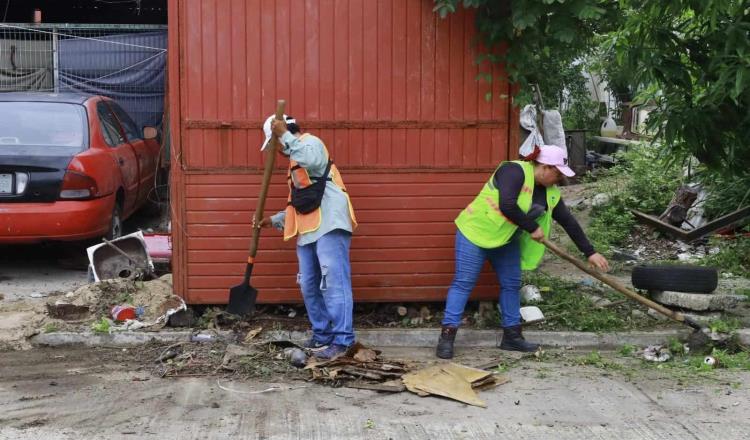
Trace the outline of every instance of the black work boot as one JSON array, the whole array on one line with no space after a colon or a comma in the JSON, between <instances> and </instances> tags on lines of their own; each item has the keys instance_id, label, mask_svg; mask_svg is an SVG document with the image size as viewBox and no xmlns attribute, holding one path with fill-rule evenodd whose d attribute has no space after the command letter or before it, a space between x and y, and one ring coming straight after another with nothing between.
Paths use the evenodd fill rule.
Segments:
<instances>
[{"instance_id":1,"label":"black work boot","mask_svg":"<svg viewBox=\"0 0 750 440\"><path fill-rule=\"evenodd\" d=\"M523 337L520 325L509 327L505 327L503 330L503 336L502 341L499 347L504 350L526 352L533 352L540 348L538 344L527 342Z\"/></svg>"},{"instance_id":2,"label":"black work boot","mask_svg":"<svg viewBox=\"0 0 750 440\"><path fill-rule=\"evenodd\" d=\"M455 339L458 328L457 327L443 326L441 332L438 343L436 349L436 357L443 359L449 359L453 358L454 344Z\"/></svg>"}]
</instances>

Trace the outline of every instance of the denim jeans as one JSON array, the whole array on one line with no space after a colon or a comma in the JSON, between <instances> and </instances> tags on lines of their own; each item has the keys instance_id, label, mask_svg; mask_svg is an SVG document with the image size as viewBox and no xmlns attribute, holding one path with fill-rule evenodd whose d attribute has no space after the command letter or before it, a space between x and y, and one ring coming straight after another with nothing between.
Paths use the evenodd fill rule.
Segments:
<instances>
[{"instance_id":1,"label":"denim jeans","mask_svg":"<svg viewBox=\"0 0 750 440\"><path fill-rule=\"evenodd\" d=\"M351 233L340 229L336 229L321 236L316 242L302 246L297 246L299 269L298 279L309 319L311 323L315 341L326 344L331 343L348 346L354 343L353 320L353 304L349 253Z\"/></svg>"},{"instance_id":2,"label":"denim jeans","mask_svg":"<svg viewBox=\"0 0 750 440\"><path fill-rule=\"evenodd\" d=\"M513 237L511 241L500 247L491 249L487 249L476 246L465 237L461 232L457 230L455 244L455 275L447 295L443 325L456 327L460 325L465 306L474 287L485 261L489 260L496 273L500 284L499 301L502 314L502 327L510 327L520 324L520 298L521 276L520 251L518 234Z\"/></svg>"}]
</instances>

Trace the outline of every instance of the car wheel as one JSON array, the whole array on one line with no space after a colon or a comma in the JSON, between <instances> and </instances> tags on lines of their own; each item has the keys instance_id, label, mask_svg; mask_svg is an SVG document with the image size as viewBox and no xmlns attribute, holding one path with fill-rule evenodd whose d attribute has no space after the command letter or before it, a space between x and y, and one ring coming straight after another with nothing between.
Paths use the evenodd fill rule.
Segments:
<instances>
[{"instance_id":1,"label":"car wheel","mask_svg":"<svg viewBox=\"0 0 750 440\"><path fill-rule=\"evenodd\" d=\"M109 230L105 238L112 240L121 237L123 229L121 214L121 210L119 204L115 203L112 214L110 226Z\"/></svg>"},{"instance_id":2,"label":"car wheel","mask_svg":"<svg viewBox=\"0 0 750 440\"><path fill-rule=\"evenodd\" d=\"M718 282L718 273L715 268L683 265L664 266L638 266L633 269L632 276L632 283L635 288L646 290L667 291L671 291L691 293L708 293L712 292L716 289Z\"/></svg>"}]
</instances>

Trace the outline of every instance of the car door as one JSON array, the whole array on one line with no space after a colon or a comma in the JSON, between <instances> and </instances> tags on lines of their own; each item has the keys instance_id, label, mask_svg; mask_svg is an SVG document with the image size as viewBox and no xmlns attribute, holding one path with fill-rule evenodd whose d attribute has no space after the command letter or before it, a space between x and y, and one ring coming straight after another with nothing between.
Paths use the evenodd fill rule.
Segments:
<instances>
[{"instance_id":1,"label":"car door","mask_svg":"<svg viewBox=\"0 0 750 440\"><path fill-rule=\"evenodd\" d=\"M138 205L145 203L154 185L155 176L157 164L158 150L151 148L143 138L142 129L138 129L137 125L129 115L114 101L107 102L115 115L118 119L126 134L127 140L134 150L139 162L140 183L139 188Z\"/></svg>"},{"instance_id":2,"label":"car door","mask_svg":"<svg viewBox=\"0 0 750 440\"><path fill-rule=\"evenodd\" d=\"M134 149L127 141L117 119L103 100L97 103L97 113L100 125L105 141L109 147L108 150L115 164L115 168L120 172L125 193L123 211L123 215L127 216L136 208L138 199L139 189L139 167L137 158Z\"/></svg>"}]
</instances>

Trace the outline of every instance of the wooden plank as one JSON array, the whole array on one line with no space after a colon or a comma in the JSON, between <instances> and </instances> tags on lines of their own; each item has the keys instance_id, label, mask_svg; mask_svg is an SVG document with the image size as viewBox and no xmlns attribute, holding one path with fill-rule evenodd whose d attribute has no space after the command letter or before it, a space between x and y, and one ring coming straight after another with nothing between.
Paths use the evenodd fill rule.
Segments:
<instances>
[{"instance_id":1,"label":"wooden plank","mask_svg":"<svg viewBox=\"0 0 750 440\"><path fill-rule=\"evenodd\" d=\"M358 289L364 287L396 288L404 286L413 286L432 287L446 293L454 277L454 273L408 274L385 274L352 273L352 280L353 288ZM203 266L194 266L195 273L191 272L190 286L196 288L230 287L237 282L231 278L243 277L244 269L242 264L230 266L231 270L227 270L226 262L223 269L217 267L218 271L212 271L212 268ZM291 273L267 274L253 273L252 279L254 288L274 288L283 287L298 288L296 282L296 270ZM494 272L484 272L478 279L477 286L481 287L490 286L497 286L497 279ZM258 262L259 267L265 264Z\"/></svg>"},{"instance_id":2,"label":"wooden plank","mask_svg":"<svg viewBox=\"0 0 750 440\"><path fill-rule=\"evenodd\" d=\"M305 32L304 43L305 48L304 59L304 71L305 97L304 110L301 116L306 120L316 120L320 118L320 51L321 47L320 30L320 12L321 2L318 0L305 0L304 17L304 28Z\"/></svg>"},{"instance_id":3,"label":"wooden plank","mask_svg":"<svg viewBox=\"0 0 750 440\"><path fill-rule=\"evenodd\" d=\"M370 223L360 224L356 231L357 235L390 236L415 236L445 234L449 234L455 231L455 227L452 222L435 222L431 223L425 222L415 222L413 223ZM215 237L250 236L252 233L252 227L248 224L191 224L187 227L188 233L191 237Z\"/></svg>"},{"instance_id":4,"label":"wooden plank","mask_svg":"<svg viewBox=\"0 0 750 440\"><path fill-rule=\"evenodd\" d=\"M445 208L463 209L472 200L474 196L426 196L417 198L397 196L389 197L371 197L359 196L353 202L356 211L358 205L365 206L369 209L430 209L439 206ZM255 198L228 198L214 199L192 198L186 200L186 206L189 211L229 211L247 209L255 205ZM269 213L274 209L281 210L286 206L287 197L268 197Z\"/></svg>"},{"instance_id":5,"label":"wooden plank","mask_svg":"<svg viewBox=\"0 0 750 440\"><path fill-rule=\"evenodd\" d=\"M446 291L429 287L411 287L395 289L387 288L373 287L371 288L359 288L354 293L354 302L398 302L405 301L410 302L445 301ZM302 298L298 289L290 288L273 289L269 288L259 291L257 302L261 304L277 304L302 303ZM228 300L228 288L210 288L208 289L191 289L188 299L191 304L226 304ZM490 286L479 287L473 291L470 300L497 300L497 288Z\"/></svg>"},{"instance_id":6,"label":"wooden plank","mask_svg":"<svg viewBox=\"0 0 750 440\"><path fill-rule=\"evenodd\" d=\"M215 263L244 261L247 256L246 250L236 249L234 250L197 250L189 251L188 258L191 263ZM376 262L393 261L395 254L402 249L368 249L354 248L350 250L351 262ZM454 248L450 248L437 248L433 249L427 248L415 249L409 253L409 259L413 261L454 261ZM260 249L256 261L281 262L293 262L296 258L296 250L291 247L287 249Z\"/></svg>"},{"instance_id":7,"label":"wooden plank","mask_svg":"<svg viewBox=\"0 0 750 440\"><path fill-rule=\"evenodd\" d=\"M357 218L360 223L421 223L427 220L433 222L453 222L458 215L458 210L452 209L388 210L389 211L357 209L356 214ZM216 212L210 211L188 212L187 217L188 224L243 224L249 223L254 212L251 208L239 211L226 211Z\"/></svg>"},{"instance_id":8,"label":"wooden plank","mask_svg":"<svg viewBox=\"0 0 750 440\"><path fill-rule=\"evenodd\" d=\"M442 235L413 237L407 236L401 237L353 235L352 248L356 247L374 249L403 249L444 248L454 246L455 238L455 233L448 235ZM249 237L225 237L221 239L202 237L191 237L188 243L188 250L214 250L247 249L249 244ZM295 245L294 241L283 242L279 232L274 236L262 236L260 240L259 249L276 249L282 247L293 249Z\"/></svg>"},{"instance_id":9,"label":"wooden plank","mask_svg":"<svg viewBox=\"0 0 750 440\"><path fill-rule=\"evenodd\" d=\"M490 175L473 172L426 169L397 170L390 173L381 173L371 169L361 170L354 170L340 167L345 183L348 187L358 184L390 184L419 183L466 183L471 182L484 184ZM219 174L205 174L186 174L186 185L222 185L231 184L244 185L251 184L260 185L262 174L223 173ZM273 174L272 185L285 183L286 171L279 170Z\"/></svg>"},{"instance_id":10,"label":"wooden plank","mask_svg":"<svg viewBox=\"0 0 750 440\"><path fill-rule=\"evenodd\" d=\"M402 196L435 196L437 191L443 196L474 196L481 190L481 186L473 182L466 183L462 182L442 183L438 190L433 184L415 183L375 183L371 184L355 183L347 185L347 189L354 202L359 197L366 197L391 196L395 194ZM187 185L188 198L253 198L259 193L260 185L217 184L217 185ZM287 197L289 188L281 185L274 185L269 188L269 197Z\"/></svg>"}]
</instances>

